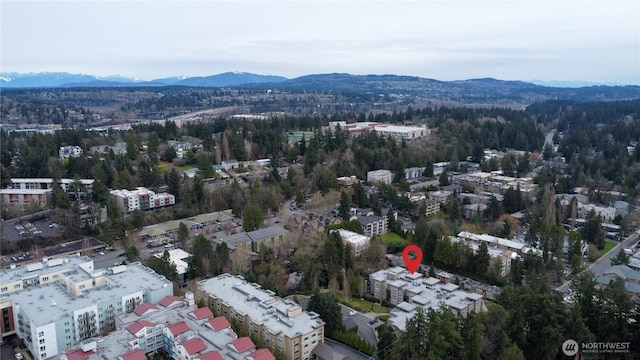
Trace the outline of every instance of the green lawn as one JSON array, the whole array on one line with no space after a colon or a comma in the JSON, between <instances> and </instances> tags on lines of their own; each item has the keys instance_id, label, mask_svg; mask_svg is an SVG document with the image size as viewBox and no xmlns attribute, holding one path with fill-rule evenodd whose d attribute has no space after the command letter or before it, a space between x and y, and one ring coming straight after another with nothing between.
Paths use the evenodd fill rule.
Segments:
<instances>
[{"instance_id":1,"label":"green lawn","mask_svg":"<svg viewBox=\"0 0 640 360\"><path fill-rule=\"evenodd\" d=\"M308 132L310 131L305 132L301 131L302 132L292 132L288 133L288 141L293 142L293 141L297 142L301 141L301 140L304 134L305 140L306 141L308 141L315 136L314 132Z\"/></svg>"},{"instance_id":2,"label":"green lawn","mask_svg":"<svg viewBox=\"0 0 640 360\"><path fill-rule=\"evenodd\" d=\"M381 306L368 301L355 298L351 298L349 301L345 301L344 294L336 293L335 295L341 303L353 308L358 311L361 312L390 313L390 309Z\"/></svg>"},{"instance_id":3,"label":"green lawn","mask_svg":"<svg viewBox=\"0 0 640 360\"><path fill-rule=\"evenodd\" d=\"M602 252L603 255L607 253L617 245L617 242L605 241L605 246Z\"/></svg>"},{"instance_id":4,"label":"green lawn","mask_svg":"<svg viewBox=\"0 0 640 360\"><path fill-rule=\"evenodd\" d=\"M384 234L379 237L383 244L387 246L389 248L402 248L406 246L407 245L407 241L398 235L394 233L388 233Z\"/></svg>"}]
</instances>

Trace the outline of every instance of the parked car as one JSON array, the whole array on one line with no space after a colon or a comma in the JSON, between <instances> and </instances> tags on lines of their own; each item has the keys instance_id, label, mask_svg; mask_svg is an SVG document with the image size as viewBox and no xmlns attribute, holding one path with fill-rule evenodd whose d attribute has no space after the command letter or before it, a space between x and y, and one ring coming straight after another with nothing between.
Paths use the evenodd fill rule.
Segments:
<instances>
[{"instance_id":1,"label":"parked car","mask_svg":"<svg viewBox=\"0 0 640 360\"><path fill-rule=\"evenodd\" d=\"M349 312L349 316L352 316L356 314L356 311L354 310L352 310Z\"/></svg>"}]
</instances>

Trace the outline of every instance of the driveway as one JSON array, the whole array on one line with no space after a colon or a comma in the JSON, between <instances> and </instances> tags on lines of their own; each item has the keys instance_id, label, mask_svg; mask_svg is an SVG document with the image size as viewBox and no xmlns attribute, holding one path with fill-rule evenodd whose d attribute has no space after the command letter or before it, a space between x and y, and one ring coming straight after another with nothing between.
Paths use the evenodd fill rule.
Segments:
<instances>
[{"instance_id":1,"label":"driveway","mask_svg":"<svg viewBox=\"0 0 640 360\"><path fill-rule=\"evenodd\" d=\"M335 341L330 339L325 338L325 343L336 351L340 353L348 356L352 360L367 360L371 358L360 352L344 344Z\"/></svg>"},{"instance_id":2,"label":"driveway","mask_svg":"<svg viewBox=\"0 0 640 360\"><path fill-rule=\"evenodd\" d=\"M350 312L355 310L345 305L340 304L343 323L347 329L353 328L354 326L358 326L358 335L370 344L377 345L378 341L375 330L375 327L381 323L379 321L373 325L369 325L369 321L375 318L377 314L371 313L363 314L365 313L357 312L353 315L349 315ZM308 297L298 296L300 304L303 309L307 310Z\"/></svg>"}]
</instances>

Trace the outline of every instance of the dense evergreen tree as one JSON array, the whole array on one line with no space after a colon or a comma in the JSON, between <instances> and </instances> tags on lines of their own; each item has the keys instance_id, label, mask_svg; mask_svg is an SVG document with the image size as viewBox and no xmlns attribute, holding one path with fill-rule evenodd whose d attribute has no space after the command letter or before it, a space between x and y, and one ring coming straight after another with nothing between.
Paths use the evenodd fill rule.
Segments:
<instances>
[{"instance_id":1,"label":"dense evergreen tree","mask_svg":"<svg viewBox=\"0 0 640 360\"><path fill-rule=\"evenodd\" d=\"M309 299L307 307L308 310L317 313L325 323L325 329L327 336L331 337L331 335L344 330L344 325L342 321L341 310L340 304L334 294L330 293L321 293L316 289Z\"/></svg>"}]
</instances>

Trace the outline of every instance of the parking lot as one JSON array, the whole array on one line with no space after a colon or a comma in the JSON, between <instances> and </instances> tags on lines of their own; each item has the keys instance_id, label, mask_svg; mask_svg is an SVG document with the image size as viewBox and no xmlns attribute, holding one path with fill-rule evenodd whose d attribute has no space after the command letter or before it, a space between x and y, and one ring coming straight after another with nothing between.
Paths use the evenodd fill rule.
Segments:
<instances>
[{"instance_id":1,"label":"parking lot","mask_svg":"<svg viewBox=\"0 0 640 360\"><path fill-rule=\"evenodd\" d=\"M37 221L29 221L25 219L15 219L6 221L2 221L2 240L14 242L33 237L47 237L56 235L60 230L60 225L45 218Z\"/></svg>"}]
</instances>

